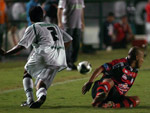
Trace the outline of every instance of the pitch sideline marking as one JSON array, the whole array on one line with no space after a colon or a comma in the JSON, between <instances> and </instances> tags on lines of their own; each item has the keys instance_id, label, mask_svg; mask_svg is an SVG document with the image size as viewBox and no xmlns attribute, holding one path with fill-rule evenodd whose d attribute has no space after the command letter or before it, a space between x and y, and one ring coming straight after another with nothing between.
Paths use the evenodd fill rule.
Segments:
<instances>
[{"instance_id":1,"label":"pitch sideline marking","mask_svg":"<svg viewBox=\"0 0 150 113\"><path fill-rule=\"evenodd\" d=\"M90 77L86 77L86 78L75 79L73 80L69 80L62 82L57 82L51 85L51 87L63 84L74 82L87 79ZM17 88L15 89L11 89L0 92L0 94L3 94L12 92L24 89L22 88Z\"/></svg>"}]
</instances>

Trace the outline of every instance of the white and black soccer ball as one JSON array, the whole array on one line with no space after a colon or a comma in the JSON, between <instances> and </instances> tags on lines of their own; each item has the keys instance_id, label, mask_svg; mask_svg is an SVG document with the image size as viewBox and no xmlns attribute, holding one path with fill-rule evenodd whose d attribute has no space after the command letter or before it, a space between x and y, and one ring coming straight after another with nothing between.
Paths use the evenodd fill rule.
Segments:
<instances>
[{"instance_id":1,"label":"white and black soccer ball","mask_svg":"<svg viewBox=\"0 0 150 113\"><path fill-rule=\"evenodd\" d=\"M87 74L91 72L92 71L92 67L90 63L87 61L84 61L80 62L77 66L78 73L79 72L82 74Z\"/></svg>"}]
</instances>

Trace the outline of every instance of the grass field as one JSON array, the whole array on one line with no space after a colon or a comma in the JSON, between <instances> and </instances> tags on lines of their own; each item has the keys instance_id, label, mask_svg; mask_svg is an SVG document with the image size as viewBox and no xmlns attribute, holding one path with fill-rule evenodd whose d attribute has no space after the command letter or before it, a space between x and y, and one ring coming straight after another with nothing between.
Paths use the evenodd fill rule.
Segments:
<instances>
[{"instance_id":1,"label":"grass field","mask_svg":"<svg viewBox=\"0 0 150 113\"><path fill-rule=\"evenodd\" d=\"M93 108L91 105L92 100L91 96L91 92L88 92L84 97L81 93L81 88L83 84L87 81L90 76L91 72L89 75L82 75L80 74L76 71L67 71L65 70L59 73L58 73L53 82L53 85L49 88L46 102L43 105L40 109L34 109L24 108L20 107L20 103L26 99L23 88L22 84L23 68L25 61L12 61L12 60L8 62L0 63L0 113L150 113L150 55L148 55L145 59L143 66L139 71L139 73L134 84L131 89L128 93L128 95L136 95L140 97L141 101L140 105L138 107L130 109L107 109ZM81 52L78 62L85 60L89 61L92 64L93 70L97 67L106 62L108 62L112 60L117 58L126 57L127 53L128 50L114 50L116 51L109 52L101 51L97 51L96 54L91 55L87 54L82 54Z\"/></svg>"}]
</instances>

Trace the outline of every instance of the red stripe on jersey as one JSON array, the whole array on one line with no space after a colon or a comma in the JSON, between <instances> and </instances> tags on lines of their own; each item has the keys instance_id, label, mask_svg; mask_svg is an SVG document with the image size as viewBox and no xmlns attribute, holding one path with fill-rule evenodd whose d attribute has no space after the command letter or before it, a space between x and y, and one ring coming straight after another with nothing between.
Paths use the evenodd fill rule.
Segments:
<instances>
[{"instance_id":1,"label":"red stripe on jersey","mask_svg":"<svg viewBox=\"0 0 150 113\"><path fill-rule=\"evenodd\" d=\"M107 92L105 87L103 86L101 86L97 88L97 92L101 89L105 91L103 92Z\"/></svg>"},{"instance_id":2,"label":"red stripe on jersey","mask_svg":"<svg viewBox=\"0 0 150 113\"><path fill-rule=\"evenodd\" d=\"M127 83L129 85L133 84L134 83L133 81L132 84L130 80L125 80L122 78L121 77L122 82Z\"/></svg>"},{"instance_id":3,"label":"red stripe on jersey","mask_svg":"<svg viewBox=\"0 0 150 113\"><path fill-rule=\"evenodd\" d=\"M123 58L122 59L118 59L114 60L108 64L111 64L113 66L117 64L118 63L123 62L123 63L127 62L127 59Z\"/></svg>"},{"instance_id":4,"label":"red stripe on jersey","mask_svg":"<svg viewBox=\"0 0 150 113\"><path fill-rule=\"evenodd\" d=\"M106 90L109 91L111 87L109 82L105 81L106 82L98 82L98 84L102 86L106 85L108 89Z\"/></svg>"},{"instance_id":5,"label":"red stripe on jersey","mask_svg":"<svg viewBox=\"0 0 150 113\"><path fill-rule=\"evenodd\" d=\"M137 73L133 72L130 71L124 68L123 69L122 71L124 71L122 72L129 76L133 77L134 79L137 75Z\"/></svg>"}]
</instances>

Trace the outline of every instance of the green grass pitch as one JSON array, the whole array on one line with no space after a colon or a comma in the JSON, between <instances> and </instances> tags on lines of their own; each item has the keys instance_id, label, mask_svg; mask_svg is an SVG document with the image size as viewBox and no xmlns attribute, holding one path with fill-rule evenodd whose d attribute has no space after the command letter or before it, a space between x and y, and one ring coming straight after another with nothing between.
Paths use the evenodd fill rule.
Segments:
<instances>
[{"instance_id":1,"label":"green grass pitch","mask_svg":"<svg viewBox=\"0 0 150 113\"><path fill-rule=\"evenodd\" d=\"M91 91L84 95L81 94L81 89L83 85L88 79L92 73L91 73L87 75L82 75L80 74L76 71L68 71L64 70L64 71L58 73L53 82L53 84L48 90L47 99L40 109L34 109L24 108L20 107L21 102L25 100L26 99L22 84L23 68L25 61L16 61L10 60L12 61L0 63L0 113L150 113L150 55L148 54L142 67L139 71L139 73L136 79L134 84L128 93L128 95L132 96L133 95L139 96L141 101L140 105L135 108L125 109L109 109L93 108L91 105L92 100L91 95ZM93 70L104 63L112 60L118 58L126 57L128 50L115 50L111 52L99 51L97 51L96 54L84 54L80 53L78 62L85 60L89 61L92 64Z\"/></svg>"}]
</instances>

